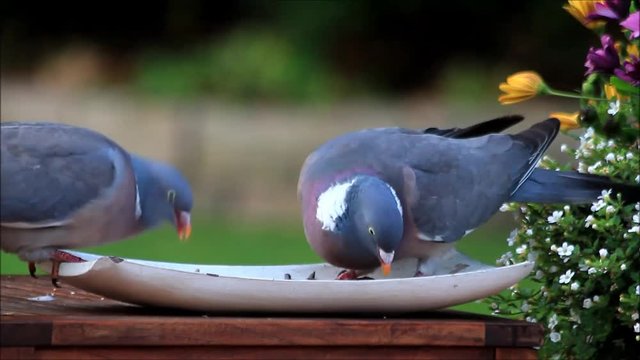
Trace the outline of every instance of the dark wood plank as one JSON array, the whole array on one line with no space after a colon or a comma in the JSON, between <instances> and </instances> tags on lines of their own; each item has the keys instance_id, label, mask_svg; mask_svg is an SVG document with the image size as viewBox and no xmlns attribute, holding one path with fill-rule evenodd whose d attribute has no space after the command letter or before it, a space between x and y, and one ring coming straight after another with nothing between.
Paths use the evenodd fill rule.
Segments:
<instances>
[{"instance_id":1,"label":"dark wood plank","mask_svg":"<svg viewBox=\"0 0 640 360\"><path fill-rule=\"evenodd\" d=\"M12 360L16 359L23 360L27 360L34 359L35 355L35 349L32 347L8 347L2 346L0 349L0 359L7 360Z\"/></svg>"},{"instance_id":2,"label":"dark wood plank","mask_svg":"<svg viewBox=\"0 0 640 360\"><path fill-rule=\"evenodd\" d=\"M244 359L287 360L307 359L312 360L318 359L329 360L333 359L348 360L368 360L375 359L396 360L467 359L494 359L494 353L492 349L477 347L454 348L450 347L306 347L264 347L260 346L244 347L228 346L224 347L174 347L170 348L162 347L71 347L37 348L34 353L17 359L42 360L64 360L73 359L94 360L117 359L166 360Z\"/></svg>"},{"instance_id":3,"label":"dark wood plank","mask_svg":"<svg viewBox=\"0 0 640 360\"><path fill-rule=\"evenodd\" d=\"M495 360L538 360L538 355L536 350L532 348L496 348L496 353Z\"/></svg>"},{"instance_id":4,"label":"dark wood plank","mask_svg":"<svg viewBox=\"0 0 640 360\"><path fill-rule=\"evenodd\" d=\"M169 346L198 345L300 345L304 346L321 345L395 345L480 346L484 345L484 325L459 321L393 320L324 319L262 318L186 318L171 317L162 320L143 318L138 319L120 318L92 320L88 319L60 319L53 322L52 345L106 345L110 344L131 345L148 345L161 344Z\"/></svg>"},{"instance_id":5,"label":"dark wood plank","mask_svg":"<svg viewBox=\"0 0 640 360\"><path fill-rule=\"evenodd\" d=\"M48 278L34 279L24 276L1 276L0 329L2 333L2 346L39 346L49 344L56 346L157 346L210 346L215 345L238 346L369 346L405 346L528 347L539 345L542 339L542 328L537 324L453 311L439 311L397 314L235 314L207 314L177 310L135 306L103 298L63 284L63 288L55 291L53 301L44 302L28 300L35 296L45 295L53 291Z\"/></svg>"},{"instance_id":6,"label":"dark wood plank","mask_svg":"<svg viewBox=\"0 0 640 360\"><path fill-rule=\"evenodd\" d=\"M536 346L540 346L544 335L542 326L538 324L533 324L524 322L520 322L516 324L512 322L508 322L504 323L489 323L485 324L485 345L488 346L504 347L527 346L531 347Z\"/></svg>"},{"instance_id":7,"label":"dark wood plank","mask_svg":"<svg viewBox=\"0 0 640 360\"><path fill-rule=\"evenodd\" d=\"M52 333L53 325L51 321L43 321L40 320L32 322L28 321L22 322L9 322L0 324L0 345L5 346L42 346L51 345L52 341Z\"/></svg>"}]
</instances>

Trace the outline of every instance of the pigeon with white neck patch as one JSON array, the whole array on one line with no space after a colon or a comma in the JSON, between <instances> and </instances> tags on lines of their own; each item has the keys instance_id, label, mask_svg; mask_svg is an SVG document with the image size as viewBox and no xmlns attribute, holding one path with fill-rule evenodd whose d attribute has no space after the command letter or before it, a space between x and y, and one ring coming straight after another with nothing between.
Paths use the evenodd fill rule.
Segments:
<instances>
[{"instance_id":1,"label":"pigeon with white neck patch","mask_svg":"<svg viewBox=\"0 0 640 360\"><path fill-rule=\"evenodd\" d=\"M392 261L412 256L421 260L464 255L455 252L452 244L491 218L505 202L584 203L593 202L604 188L620 191L629 202L640 198L639 187L614 183L605 177L569 172L553 171L534 168L559 131L559 121L549 118L515 135L498 134L523 119L519 116L507 116L462 129L429 129L422 131L399 128L369 129L348 133L328 141L308 156L302 168L298 185L298 196L301 203L305 235L312 248L329 263L346 269L338 279L354 279L381 266L385 275L390 272ZM433 262L415 273L426 275L436 272Z\"/></svg>"},{"instance_id":2,"label":"pigeon with white neck patch","mask_svg":"<svg viewBox=\"0 0 640 360\"><path fill-rule=\"evenodd\" d=\"M23 260L28 262L31 275L35 274L35 262L52 260L52 281L56 287L59 262L78 262L83 260L58 249L86 247L123 239L166 222L173 223L182 239L188 237L191 231L190 216L193 200L191 190L186 179L172 166L130 154L108 138L91 130L63 124L42 122L3 122L0 126L1 183L0 246L3 251L15 253Z\"/></svg>"}]
</instances>

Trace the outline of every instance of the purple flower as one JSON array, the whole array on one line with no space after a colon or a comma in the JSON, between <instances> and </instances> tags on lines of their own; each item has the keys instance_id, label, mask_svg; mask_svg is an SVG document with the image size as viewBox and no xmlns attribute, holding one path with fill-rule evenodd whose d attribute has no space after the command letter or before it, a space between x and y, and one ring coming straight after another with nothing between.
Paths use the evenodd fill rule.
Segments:
<instances>
[{"instance_id":1,"label":"purple flower","mask_svg":"<svg viewBox=\"0 0 640 360\"><path fill-rule=\"evenodd\" d=\"M636 11L628 16L628 18L620 23L620 25L627 29L631 30L632 32L630 35L630 39L634 39L640 37L640 11Z\"/></svg>"},{"instance_id":2,"label":"purple flower","mask_svg":"<svg viewBox=\"0 0 640 360\"><path fill-rule=\"evenodd\" d=\"M630 57L630 61L625 61L623 65L623 69L614 69L614 74L621 79L635 86L640 86L640 59L632 54Z\"/></svg>"},{"instance_id":3,"label":"purple flower","mask_svg":"<svg viewBox=\"0 0 640 360\"><path fill-rule=\"evenodd\" d=\"M611 74L615 68L618 68L620 64L619 56L614 46L614 42L611 36L604 34L601 39L602 48L597 49L593 47L590 48L586 57L585 67L587 68L586 75L596 72L599 72Z\"/></svg>"},{"instance_id":4,"label":"purple flower","mask_svg":"<svg viewBox=\"0 0 640 360\"><path fill-rule=\"evenodd\" d=\"M627 17L629 13L630 0L606 0L605 3L595 3L595 10L587 17L591 20L621 20Z\"/></svg>"}]
</instances>

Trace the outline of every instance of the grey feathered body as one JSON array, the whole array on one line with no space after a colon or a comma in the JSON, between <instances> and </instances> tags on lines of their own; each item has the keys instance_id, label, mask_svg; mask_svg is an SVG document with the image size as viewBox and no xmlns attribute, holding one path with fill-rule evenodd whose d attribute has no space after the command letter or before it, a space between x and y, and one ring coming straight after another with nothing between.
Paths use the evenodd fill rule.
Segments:
<instances>
[{"instance_id":1,"label":"grey feathered body","mask_svg":"<svg viewBox=\"0 0 640 360\"><path fill-rule=\"evenodd\" d=\"M298 186L298 194L302 204L305 233L310 244L319 254L332 263L349 268L363 268L365 264L355 264L359 256L344 250L349 243L330 231L323 230L319 221L315 217L318 196L332 185L359 174L376 175L393 187L401 201L405 226L403 244L399 254L421 252L414 247L432 246L433 241L416 241L417 237L440 242L450 242L460 239L467 232L486 222L504 202L508 201L521 182L530 172L557 132L558 125L557 120L547 120L522 133L514 135L493 134L466 139L456 139L400 128L369 129L346 134L329 141L310 154L303 166ZM377 266L375 262L365 265Z\"/></svg>"},{"instance_id":2,"label":"grey feathered body","mask_svg":"<svg viewBox=\"0 0 640 360\"><path fill-rule=\"evenodd\" d=\"M47 259L55 249L91 246L133 235L142 229L136 218L136 181L129 156L123 149L107 138L90 130L54 123L18 123L6 122L1 124L1 206L0 223L1 247L4 251L16 253L25 261L39 261Z\"/></svg>"}]
</instances>

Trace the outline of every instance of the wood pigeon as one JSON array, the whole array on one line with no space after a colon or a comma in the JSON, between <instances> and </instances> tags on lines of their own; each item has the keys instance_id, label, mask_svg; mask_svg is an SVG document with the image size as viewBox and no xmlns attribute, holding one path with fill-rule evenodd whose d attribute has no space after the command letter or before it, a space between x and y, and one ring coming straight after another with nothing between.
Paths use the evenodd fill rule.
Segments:
<instances>
[{"instance_id":1,"label":"wood pigeon","mask_svg":"<svg viewBox=\"0 0 640 360\"><path fill-rule=\"evenodd\" d=\"M123 239L167 221L176 227L180 238L187 238L191 232L190 216L193 200L191 189L186 179L172 166L128 153L113 141L98 133L88 129L56 123L38 122L4 122L0 124L1 142L1 183L0 246L3 251L15 253L23 260L28 262L31 275L35 274L35 262L52 260L52 281L56 287L59 262L76 262L84 260L57 249L85 247Z\"/></svg>"},{"instance_id":2,"label":"wood pigeon","mask_svg":"<svg viewBox=\"0 0 640 360\"><path fill-rule=\"evenodd\" d=\"M640 194L639 187L614 183L605 177L571 172L554 171L536 168L537 163L558 133L560 122L556 119L545 120L515 135L498 134L503 130L523 120L521 116L507 116L462 129L429 129L421 131L399 128L385 128L367 129L345 134L326 142L308 156L300 173L298 189L306 238L313 249L329 263L347 269L338 279L353 279L380 266L385 275L389 273L392 261L406 257L422 259L435 258L453 247L453 243L487 221L506 202L570 203L575 204L595 201L603 188L619 191L630 201L638 201Z\"/></svg>"}]
</instances>

